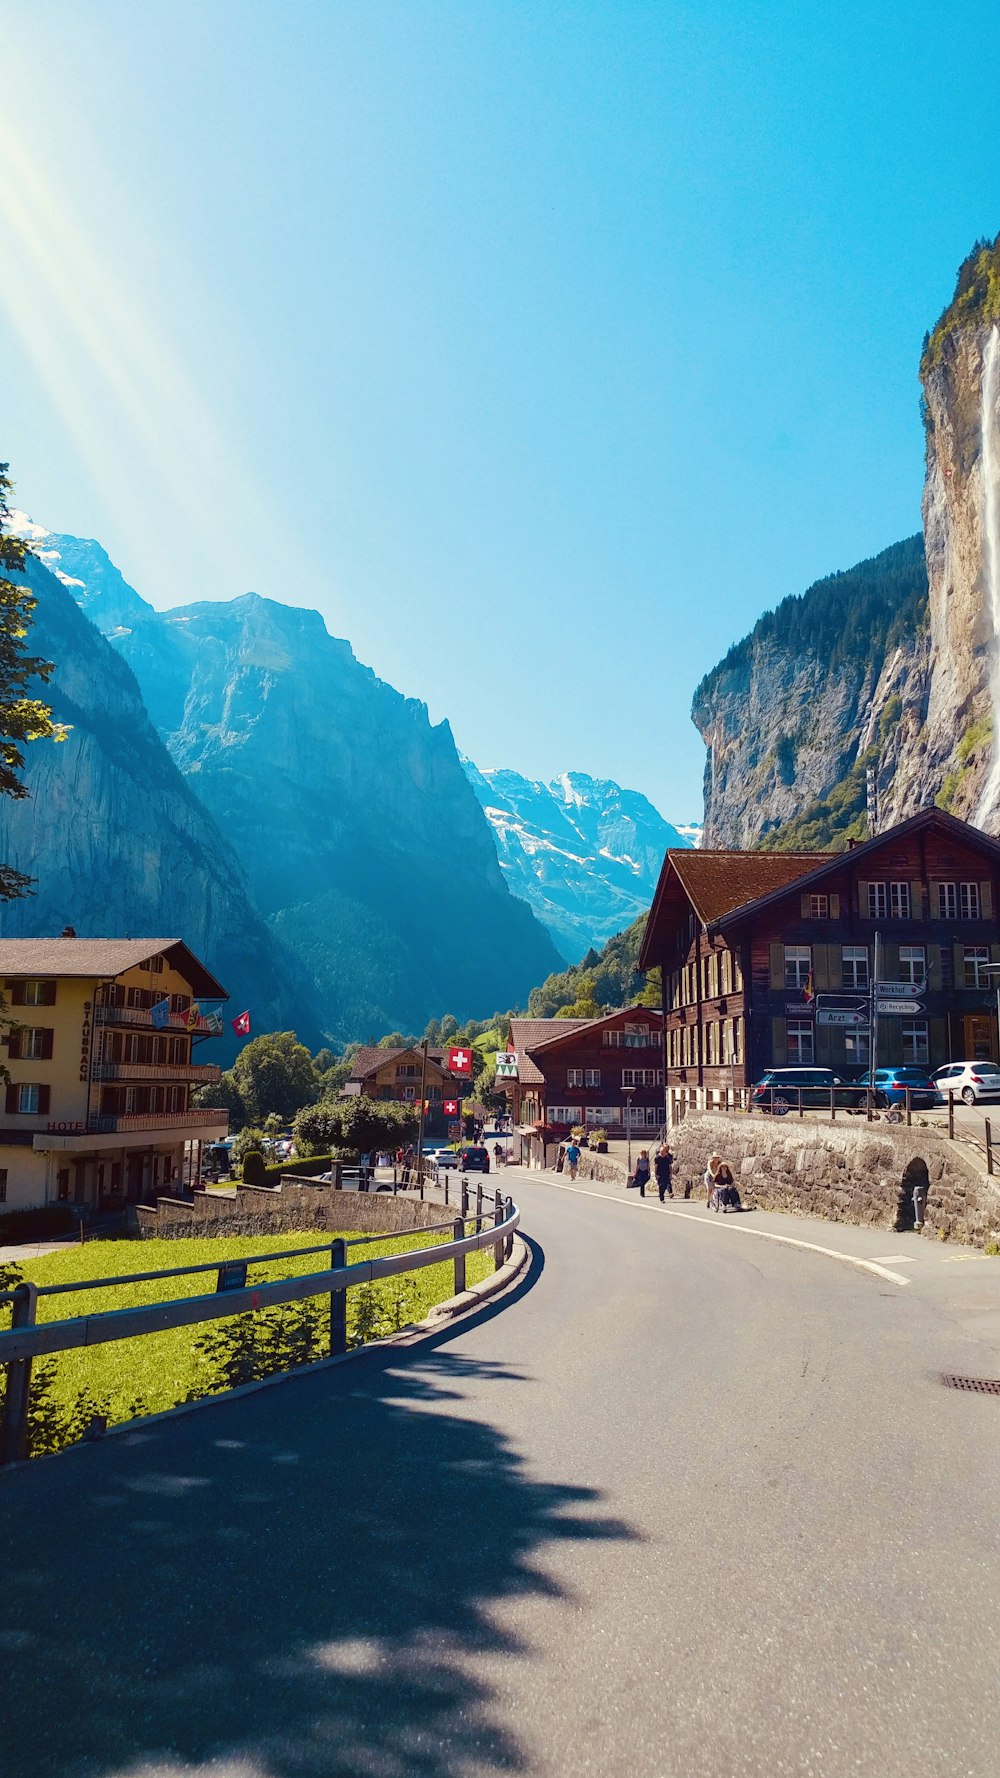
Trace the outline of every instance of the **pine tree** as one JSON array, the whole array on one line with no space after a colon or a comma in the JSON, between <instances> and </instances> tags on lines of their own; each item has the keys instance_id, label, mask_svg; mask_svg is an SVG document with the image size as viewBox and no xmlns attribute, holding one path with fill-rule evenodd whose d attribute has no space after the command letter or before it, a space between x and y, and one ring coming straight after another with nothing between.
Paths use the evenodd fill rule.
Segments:
<instances>
[{"instance_id":1,"label":"pine tree","mask_svg":"<svg viewBox=\"0 0 1000 1778\"><path fill-rule=\"evenodd\" d=\"M26 654L23 646L37 602L23 583L16 583L7 576L23 569L28 546L8 533L10 513L8 497L13 492L7 463L0 463L0 794L23 800L29 793L18 774L24 769L23 743L44 738L65 739L65 729L53 721L52 711L43 701L24 696L30 679L48 682L54 664ZM9 867L0 865L0 900L10 900L30 893L32 879Z\"/></svg>"}]
</instances>

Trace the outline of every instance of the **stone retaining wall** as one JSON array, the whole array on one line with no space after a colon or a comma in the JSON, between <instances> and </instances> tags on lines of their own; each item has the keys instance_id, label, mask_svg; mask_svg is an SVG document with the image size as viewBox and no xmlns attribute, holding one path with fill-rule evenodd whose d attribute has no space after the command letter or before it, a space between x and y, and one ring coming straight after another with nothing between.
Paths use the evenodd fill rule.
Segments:
<instances>
[{"instance_id":1,"label":"stone retaining wall","mask_svg":"<svg viewBox=\"0 0 1000 1778\"><path fill-rule=\"evenodd\" d=\"M302 1231L349 1230L361 1233L406 1233L443 1222L448 1216L442 1205L384 1193L356 1193L286 1177L274 1189L239 1185L232 1195L195 1191L192 1201L159 1197L155 1207L137 1206L135 1212L136 1231L145 1238L180 1238L189 1236L278 1233Z\"/></svg>"},{"instance_id":2,"label":"stone retaining wall","mask_svg":"<svg viewBox=\"0 0 1000 1778\"><path fill-rule=\"evenodd\" d=\"M702 1176L711 1152L718 1152L729 1162L744 1202L750 1206L888 1229L913 1228L913 1185L923 1181L928 1191L924 1233L978 1245L995 1237L1000 1225L1000 1180L976 1169L955 1144L932 1130L850 1120L827 1121L691 1111L671 1133L675 1195L704 1196Z\"/></svg>"},{"instance_id":3,"label":"stone retaining wall","mask_svg":"<svg viewBox=\"0 0 1000 1778\"><path fill-rule=\"evenodd\" d=\"M593 1153L586 1149L581 1149L578 1178L588 1179L625 1185L628 1175L626 1166L611 1156ZM550 1170L555 1170L560 1149L564 1144L547 1144L544 1155L544 1166Z\"/></svg>"}]
</instances>

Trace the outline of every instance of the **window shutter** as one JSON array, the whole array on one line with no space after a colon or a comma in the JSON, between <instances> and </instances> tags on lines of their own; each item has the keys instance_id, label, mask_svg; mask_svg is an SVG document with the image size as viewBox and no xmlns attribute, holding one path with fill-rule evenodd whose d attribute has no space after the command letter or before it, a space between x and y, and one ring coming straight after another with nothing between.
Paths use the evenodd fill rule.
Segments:
<instances>
[{"instance_id":1,"label":"window shutter","mask_svg":"<svg viewBox=\"0 0 1000 1778\"><path fill-rule=\"evenodd\" d=\"M829 908L831 921L840 919L840 898L839 893L832 892L829 897Z\"/></svg>"},{"instance_id":2,"label":"window shutter","mask_svg":"<svg viewBox=\"0 0 1000 1778\"><path fill-rule=\"evenodd\" d=\"M800 910L802 919L806 919L811 917L811 896L803 892L800 897Z\"/></svg>"},{"instance_id":3,"label":"window shutter","mask_svg":"<svg viewBox=\"0 0 1000 1778\"><path fill-rule=\"evenodd\" d=\"M813 968L813 986L815 991L826 990L830 987L828 954L831 947L824 944L816 944L812 946Z\"/></svg>"},{"instance_id":4,"label":"window shutter","mask_svg":"<svg viewBox=\"0 0 1000 1778\"><path fill-rule=\"evenodd\" d=\"M898 943L884 943L880 948L880 963L882 978L889 981L897 981L899 977L899 970L900 964Z\"/></svg>"},{"instance_id":5,"label":"window shutter","mask_svg":"<svg viewBox=\"0 0 1000 1778\"><path fill-rule=\"evenodd\" d=\"M784 968L784 946L780 943L770 943L770 987L774 990L783 990L785 981Z\"/></svg>"},{"instance_id":6,"label":"window shutter","mask_svg":"<svg viewBox=\"0 0 1000 1778\"><path fill-rule=\"evenodd\" d=\"M992 901L992 884L988 881L982 881L979 886L980 894L981 916L985 919L993 918Z\"/></svg>"},{"instance_id":7,"label":"window shutter","mask_svg":"<svg viewBox=\"0 0 1000 1778\"><path fill-rule=\"evenodd\" d=\"M955 943L953 949L954 985L955 989L963 989L965 984L964 948L961 944Z\"/></svg>"},{"instance_id":8,"label":"window shutter","mask_svg":"<svg viewBox=\"0 0 1000 1778\"><path fill-rule=\"evenodd\" d=\"M990 959L991 963L1000 965L1000 944L990 944ZM991 983L995 988L997 984L997 977L993 977Z\"/></svg>"},{"instance_id":9,"label":"window shutter","mask_svg":"<svg viewBox=\"0 0 1000 1778\"><path fill-rule=\"evenodd\" d=\"M48 1113L50 1104L51 1088L47 1085L43 1085L39 1087L39 1104L38 1109L39 1115L44 1115Z\"/></svg>"},{"instance_id":10,"label":"window shutter","mask_svg":"<svg viewBox=\"0 0 1000 1778\"><path fill-rule=\"evenodd\" d=\"M833 1050L834 1030L826 1026L817 1026L814 1039L817 1063L824 1066L831 1066L833 1062Z\"/></svg>"},{"instance_id":11,"label":"window shutter","mask_svg":"<svg viewBox=\"0 0 1000 1778\"><path fill-rule=\"evenodd\" d=\"M839 990L843 984L842 953L842 946L832 944L827 946L828 987L832 990Z\"/></svg>"},{"instance_id":12,"label":"window shutter","mask_svg":"<svg viewBox=\"0 0 1000 1778\"><path fill-rule=\"evenodd\" d=\"M945 1064L947 1060L947 1021L943 1018L931 1018L928 1023L929 1029L930 1065L932 1069Z\"/></svg>"},{"instance_id":13,"label":"window shutter","mask_svg":"<svg viewBox=\"0 0 1000 1778\"><path fill-rule=\"evenodd\" d=\"M943 986L943 978L941 948L940 944L930 944L927 948L927 964L928 986L929 991L940 992Z\"/></svg>"},{"instance_id":14,"label":"window shutter","mask_svg":"<svg viewBox=\"0 0 1000 1778\"><path fill-rule=\"evenodd\" d=\"M42 1031L42 1059L51 1059L53 1054L53 1045L54 1033L52 1028L44 1028Z\"/></svg>"},{"instance_id":15,"label":"window shutter","mask_svg":"<svg viewBox=\"0 0 1000 1778\"><path fill-rule=\"evenodd\" d=\"M56 1004L56 982L53 980L44 983L41 1004L48 1006Z\"/></svg>"},{"instance_id":16,"label":"window shutter","mask_svg":"<svg viewBox=\"0 0 1000 1778\"><path fill-rule=\"evenodd\" d=\"M865 919L869 918L869 901L868 897L869 887L868 882L859 880L857 885L858 909L860 916Z\"/></svg>"},{"instance_id":17,"label":"window shutter","mask_svg":"<svg viewBox=\"0 0 1000 1778\"><path fill-rule=\"evenodd\" d=\"M898 1017L883 1017L879 1019L878 1040L878 1066L900 1065L903 1061L902 1042L902 1020Z\"/></svg>"},{"instance_id":18,"label":"window shutter","mask_svg":"<svg viewBox=\"0 0 1000 1778\"><path fill-rule=\"evenodd\" d=\"M917 921L923 920L923 884L921 880L913 880L910 885L911 918Z\"/></svg>"},{"instance_id":19,"label":"window shutter","mask_svg":"<svg viewBox=\"0 0 1000 1778\"><path fill-rule=\"evenodd\" d=\"M17 1086L13 1084L8 1084L6 1090L6 1098L5 1109L7 1114L13 1114L17 1113L18 1091Z\"/></svg>"},{"instance_id":20,"label":"window shutter","mask_svg":"<svg viewBox=\"0 0 1000 1778\"><path fill-rule=\"evenodd\" d=\"M24 981L20 980L9 984L11 990L10 999L12 1005L18 1005L23 1006L25 1003L26 985Z\"/></svg>"},{"instance_id":21,"label":"window shutter","mask_svg":"<svg viewBox=\"0 0 1000 1778\"><path fill-rule=\"evenodd\" d=\"M18 1031L10 1032L7 1042L9 1047L9 1053L10 1059L20 1059L20 1034Z\"/></svg>"},{"instance_id":22,"label":"window shutter","mask_svg":"<svg viewBox=\"0 0 1000 1778\"><path fill-rule=\"evenodd\" d=\"M786 1039L785 1020L781 1018L772 1018L772 1048L771 1065L783 1065L786 1060Z\"/></svg>"}]
</instances>

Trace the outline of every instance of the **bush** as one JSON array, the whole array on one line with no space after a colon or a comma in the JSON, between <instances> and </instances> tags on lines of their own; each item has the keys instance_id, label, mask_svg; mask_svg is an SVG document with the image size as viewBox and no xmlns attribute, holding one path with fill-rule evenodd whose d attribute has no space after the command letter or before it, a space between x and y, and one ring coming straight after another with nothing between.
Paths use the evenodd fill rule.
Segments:
<instances>
[{"instance_id":1,"label":"bush","mask_svg":"<svg viewBox=\"0 0 1000 1778\"><path fill-rule=\"evenodd\" d=\"M0 1218L0 1244L13 1244L51 1239L77 1233L78 1223L70 1204L54 1204L5 1213Z\"/></svg>"},{"instance_id":2,"label":"bush","mask_svg":"<svg viewBox=\"0 0 1000 1778\"><path fill-rule=\"evenodd\" d=\"M242 1164L242 1175L243 1183L250 1186L263 1187L269 1183L267 1175L268 1170L263 1157L259 1150L251 1149L244 1154Z\"/></svg>"}]
</instances>

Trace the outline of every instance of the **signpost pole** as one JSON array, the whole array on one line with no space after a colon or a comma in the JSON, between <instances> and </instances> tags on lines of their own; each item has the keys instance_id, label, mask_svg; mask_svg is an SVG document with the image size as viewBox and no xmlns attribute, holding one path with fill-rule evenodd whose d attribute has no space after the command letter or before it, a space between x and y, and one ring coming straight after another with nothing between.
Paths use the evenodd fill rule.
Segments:
<instances>
[{"instance_id":1,"label":"signpost pole","mask_svg":"<svg viewBox=\"0 0 1000 1778\"><path fill-rule=\"evenodd\" d=\"M873 1108L875 1076L878 1064L878 1019L876 990L879 979L879 952L880 934L877 928L874 935L873 952L873 977L871 987L869 1091L867 1098L867 1119L871 1121Z\"/></svg>"},{"instance_id":2,"label":"signpost pole","mask_svg":"<svg viewBox=\"0 0 1000 1778\"><path fill-rule=\"evenodd\" d=\"M422 1173L425 1120L426 1078L428 1054L428 1041L426 1037L422 1040L421 1051L421 1070L420 1103L417 1150L416 1160L418 1180L422 1185Z\"/></svg>"}]
</instances>

